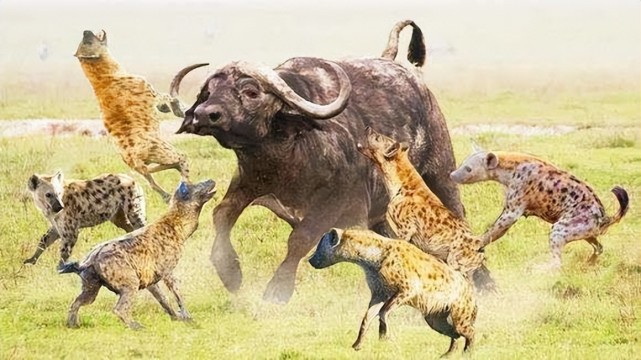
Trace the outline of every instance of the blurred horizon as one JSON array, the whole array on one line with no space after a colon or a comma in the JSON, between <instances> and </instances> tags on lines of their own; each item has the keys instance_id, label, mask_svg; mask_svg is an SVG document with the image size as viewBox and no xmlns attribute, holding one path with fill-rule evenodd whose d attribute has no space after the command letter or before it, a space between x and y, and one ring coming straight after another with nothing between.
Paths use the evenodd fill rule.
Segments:
<instances>
[{"instance_id":1,"label":"blurred horizon","mask_svg":"<svg viewBox=\"0 0 641 360\"><path fill-rule=\"evenodd\" d=\"M241 60L266 64L274 67L291 57L310 56L336 60L348 58L379 56L386 44L389 31L396 22L409 18L415 21L423 31L428 49L428 60L423 70L432 89L450 92L497 92L531 88L588 91L603 89L637 91L641 85L641 1L510 1L504 0L482 1L411 0L399 2L358 0L352 2L333 0L322 2L286 0L270 1L192 0L188 1L118 0L66 0L53 2L32 0L0 0L0 92L0 100L8 101L22 93L88 98L93 95L73 54L85 29L106 30L112 55L131 73L143 75L158 88L165 91L173 74L186 65L199 62L210 62L210 71L232 61ZM404 59L410 30L402 32L398 60ZM204 72L185 82L200 82Z\"/></svg>"}]
</instances>

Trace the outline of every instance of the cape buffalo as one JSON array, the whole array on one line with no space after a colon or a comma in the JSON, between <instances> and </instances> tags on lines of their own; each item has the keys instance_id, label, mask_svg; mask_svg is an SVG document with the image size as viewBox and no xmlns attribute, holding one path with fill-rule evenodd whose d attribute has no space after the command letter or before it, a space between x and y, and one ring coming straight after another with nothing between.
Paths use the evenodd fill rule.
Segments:
<instances>
[{"instance_id":1,"label":"cape buffalo","mask_svg":"<svg viewBox=\"0 0 641 360\"><path fill-rule=\"evenodd\" d=\"M185 113L184 121L178 131L213 137L224 147L233 150L237 156L238 168L222 201L212 212L216 234L210 258L226 288L233 292L239 289L242 277L238 256L230 241L230 231L244 209L252 203L265 206L292 225L287 254L267 286L263 299L274 302L287 302L293 293L298 263L314 246L322 234L332 227L364 226L384 233L386 208L389 198L381 176L371 162L358 153L356 144L368 126L399 141L409 142L411 160L428 185L447 207L460 217L464 214L457 187L449 178L449 173L456 168L449 135L444 118L434 97L422 80L419 70L405 67L395 61L399 33L407 24L414 27L408 58L414 65L421 66L425 59L425 45L419 28L410 20L395 25L382 57L331 62L323 59L306 57L292 58L273 69L236 61L219 69L206 79L194 104ZM181 79L190 71L204 63L182 69L172 81L171 94L177 96Z\"/></svg>"}]
</instances>

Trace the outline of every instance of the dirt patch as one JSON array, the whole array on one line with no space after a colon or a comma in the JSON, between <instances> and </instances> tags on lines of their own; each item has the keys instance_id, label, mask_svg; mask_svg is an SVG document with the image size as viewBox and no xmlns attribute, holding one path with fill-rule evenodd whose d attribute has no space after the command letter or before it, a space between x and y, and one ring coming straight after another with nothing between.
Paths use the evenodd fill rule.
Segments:
<instances>
[{"instance_id":1,"label":"dirt patch","mask_svg":"<svg viewBox=\"0 0 641 360\"><path fill-rule=\"evenodd\" d=\"M56 136L68 136L75 135L97 137L107 136L107 132L100 119L65 120L66 119L35 119L31 120L0 120L0 137L25 137L41 135ZM160 126L162 135L167 137L173 135L179 127L180 123L173 121L161 121Z\"/></svg>"},{"instance_id":2,"label":"dirt patch","mask_svg":"<svg viewBox=\"0 0 641 360\"><path fill-rule=\"evenodd\" d=\"M0 120L0 137L19 137L40 135L59 136L76 135L98 137L108 135L100 119L67 120L61 119L34 119L32 120ZM562 125L546 127L542 126L495 124L476 124L456 127L451 129L453 134L462 135L470 135L489 132L528 136L557 135L563 135L577 130L572 126ZM178 121L161 121L161 135L166 136L174 135L180 124Z\"/></svg>"}]
</instances>

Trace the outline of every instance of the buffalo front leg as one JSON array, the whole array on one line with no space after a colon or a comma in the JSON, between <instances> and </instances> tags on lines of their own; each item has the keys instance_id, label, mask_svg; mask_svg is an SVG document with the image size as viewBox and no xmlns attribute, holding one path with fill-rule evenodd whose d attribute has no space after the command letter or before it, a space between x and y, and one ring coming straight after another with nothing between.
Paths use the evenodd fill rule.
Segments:
<instances>
[{"instance_id":1,"label":"buffalo front leg","mask_svg":"<svg viewBox=\"0 0 641 360\"><path fill-rule=\"evenodd\" d=\"M213 211L213 222L216 233L210 256L210 259L216 270L219 277L228 291L235 292L239 290L242 280L242 274L238 257L236 252L231 243L231 230L242 212L251 202L253 199L244 192L239 186L234 178L223 200Z\"/></svg>"},{"instance_id":2,"label":"buffalo front leg","mask_svg":"<svg viewBox=\"0 0 641 360\"><path fill-rule=\"evenodd\" d=\"M306 216L298 226L293 229L288 239L288 251L285 258L276 271L269 283L263 297L266 301L283 304L288 302L293 293L295 285L295 279L298 266L301 259L308 254L311 249L317 244L322 234L335 224L339 215L323 213Z\"/></svg>"},{"instance_id":3,"label":"buffalo front leg","mask_svg":"<svg viewBox=\"0 0 641 360\"><path fill-rule=\"evenodd\" d=\"M24 264L36 264L36 263L43 252L53 243L60 237L58 233L54 227L51 227L41 238L38 244L38 246L34 254L29 258L23 261Z\"/></svg>"}]
</instances>

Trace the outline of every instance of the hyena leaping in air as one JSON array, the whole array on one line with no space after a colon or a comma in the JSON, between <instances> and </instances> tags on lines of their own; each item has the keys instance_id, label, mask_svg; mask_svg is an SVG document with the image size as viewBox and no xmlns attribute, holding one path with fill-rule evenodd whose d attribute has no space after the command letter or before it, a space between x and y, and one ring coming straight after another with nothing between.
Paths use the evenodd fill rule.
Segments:
<instances>
[{"instance_id":1,"label":"hyena leaping in air","mask_svg":"<svg viewBox=\"0 0 641 360\"><path fill-rule=\"evenodd\" d=\"M175 149L173 145L162 139L159 132L159 122L155 109L165 112L172 111L176 116L184 117L179 101L167 94L160 94L142 77L127 73L110 54L107 45L106 33L102 30L96 35L90 31L85 31L75 55L79 60L85 74L92 86L99 103L103 116L104 125L119 149L123 159L128 166L145 177L152 188L162 196L165 202L169 202L170 196L152 177L152 173L168 169L175 169L179 171L183 181L189 182L189 168L186 156Z\"/></svg>"}]
</instances>

